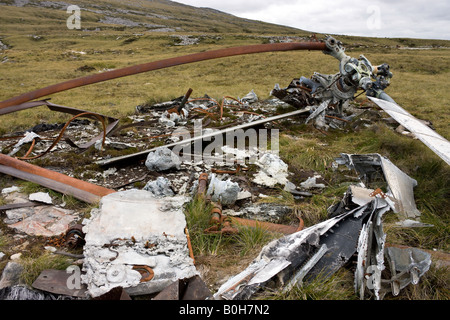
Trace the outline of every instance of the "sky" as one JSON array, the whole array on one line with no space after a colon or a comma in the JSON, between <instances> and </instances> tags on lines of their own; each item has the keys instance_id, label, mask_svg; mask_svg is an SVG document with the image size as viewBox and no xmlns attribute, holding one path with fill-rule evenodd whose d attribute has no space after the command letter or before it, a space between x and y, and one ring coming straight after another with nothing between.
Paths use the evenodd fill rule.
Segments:
<instances>
[{"instance_id":1,"label":"sky","mask_svg":"<svg viewBox=\"0 0 450 320\"><path fill-rule=\"evenodd\" d=\"M317 33L396 38L398 37L407 38L440 39L450 40L450 0L378 0L364 1L342 0L261 0L174 0L177 2L198 7L207 7L219 10L240 17L293 27Z\"/></svg>"}]
</instances>

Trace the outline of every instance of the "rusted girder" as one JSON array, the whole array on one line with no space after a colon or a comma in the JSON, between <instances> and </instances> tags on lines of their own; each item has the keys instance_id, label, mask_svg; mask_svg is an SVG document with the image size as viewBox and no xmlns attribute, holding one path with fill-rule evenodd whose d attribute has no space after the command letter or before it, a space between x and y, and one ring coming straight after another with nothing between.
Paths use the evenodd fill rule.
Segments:
<instances>
[{"instance_id":1,"label":"rusted girder","mask_svg":"<svg viewBox=\"0 0 450 320\"><path fill-rule=\"evenodd\" d=\"M60 173L39 167L0 153L0 172L25 180L36 183L53 190L66 194L71 195L80 200L91 203L97 203L103 196L117 191L76 179Z\"/></svg>"},{"instance_id":2,"label":"rusted girder","mask_svg":"<svg viewBox=\"0 0 450 320\"><path fill-rule=\"evenodd\" d=\"M0 110L4 108L21 104L25 102L56 93L74 88L122 77L174 66L207 60L232 56L257 53L279 51L304 50L316 50L327 51L328 49L324 42L298 42L296 43L278 43L242 46L208 51L181 56L137 65L95 74L70 80L32 91L0 102Z\"/></svg>"}]
</instances>

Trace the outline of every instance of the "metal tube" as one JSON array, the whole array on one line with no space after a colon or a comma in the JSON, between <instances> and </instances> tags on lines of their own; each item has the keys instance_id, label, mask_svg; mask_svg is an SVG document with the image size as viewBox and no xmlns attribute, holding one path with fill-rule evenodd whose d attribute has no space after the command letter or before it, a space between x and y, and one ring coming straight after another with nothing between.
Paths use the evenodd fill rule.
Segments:
<instances>
[{"instance_id":1,"label":"metal tube","mask_svg":"<svg viewBox=\"0 0 450 320\"><path fill-rule=\"evenodd\" d=\"M32 91L0 102L0 109L16 105L55 93L83 86L126 76L179 65L207 60L232 56L257 53L279 51L302 50L320 50L324 51L328 50L325 42L301 42L299 43L277 43L257 45L252 45L229 48L215 50L203 52L177 57L137 65L91 75L84 77L74 79Z\"/></svg>"},{"instance_id":2,"label":"metal tube","mask_svg":"<svg viewBox=\"0 0 450 320\"><path fill-rule=\"evenodd\" d=\"M39 178L49 179L49 180L60 184L59 187L64 185L73 187L84 192L92 195L98 198L117 191L76 179L63 174L39 167L16 159L0 153L0 165L12 168L22 172L34 175L37 179L36 183L41 184ZM52 185L47 184L43 186L53 189ZM57 190L57 191L65 193L65 191Z\"/></svg>"}]
</instances>

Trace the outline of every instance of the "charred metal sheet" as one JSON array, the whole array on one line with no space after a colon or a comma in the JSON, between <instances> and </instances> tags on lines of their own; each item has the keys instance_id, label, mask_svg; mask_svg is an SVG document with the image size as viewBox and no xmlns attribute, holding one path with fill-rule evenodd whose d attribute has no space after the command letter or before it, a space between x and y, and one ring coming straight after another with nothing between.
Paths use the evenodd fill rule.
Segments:
<instances>
[{"instance_id":1,"label":"charred metal sheet","mask_svg":"<svg viewBox=\"0 0 450 320\"><path fill-rule=\"evenodd\" d=\"M321 42L302 42L298 43L277 43L257 45L252 45L229 48L215 50L203 52L172 58L142 64L90 75L85 77L74 79L32 91L0 102L0 110L45 96L74 88L105 81L117 78L165 68L190 63L219 58L239 55L278 51L303 50L316 50L325 51L329 50L325 43Z\"/></svg>"},{"instance_id":2,"label":"charred metal sheet","mask_svg":"<svg viewBox=\"0 0 450 320\"><path fill-rule=\"evenodd\" d=\"M94 297L93 300L132 300L131 298L125 290L121 287L115 287L108 292L98 297Z\"/></svg>"},{"instance_id":3,"label":"charred metal sheet","mask_svg":"<svg viewBox=\"0 0 450 320\"><path fill-rule=\"evenodd\" d=\"M162 146L168 148L179 146L187 145L196 141L197 141L232 132L236 130L243 129L255 126L269 122L278 120L290 117L309 112L309 108L304 108L306 109L298 110L270 117L265 118L251 122L228 128L221 130L211 132L191 138L168 144ZM116 162L127 160L138 157L146 156L148 154L157 150L162 147L157 147L139 152L133 154L121 156L95 162L97 164L104 166L109 165Z\"/></svg>"},{"instance_id":4,"label":"charred metal sheet","mask_svg":"<svg viewBox=\"0 0 450 320\"><path fill-rule=\"evenodd\" d=\"M370 203L295 233L273 241L264 247L257 258L241 273L233 277L220 287L214 298L231 300L240 299L248 299L261 288L272 282L278 285L291 287L296 283L296 278L302 281L310 281L319 275L330 276L346 263L356 251L360 231L367 220L387 210L388 206L383 200L375 199ZM298 270L303 268L303 272L299 274Z\"/></svg>"},{"instance_id":5,"label":"charred metal sheet","mask_svg":"<svg viewBox=\"0 0 450 320\"><path fill-rule=\"evenodd\" d=\"M190 278L180 279L176 281L167 287L155 296L152 300L207 300L212 299L213 296L200 276L196 275L196 276Z\"/></svg>"},{"instance_id":6,"label":"charred metal sheet","mask_svg":"<svg viewBox=\"0 0 450 320\"><path fill-rule=\"evenodd\" d=\"M13 209L28 207L41 206L42 204L43 203L35 202L24 202L22 203L16 203L8 204L0 206L0 212Z\"/></svg>"},{"instance_id":7,"label":"charred metal sheet","mask_svg":"<svg viewBox=\"0 0 450 320\"><path fill-rule=\"evenodd\" d=\"M400 124L411 132L450 166L450 142L426 125L413 116L397 104L390 101L369 97L369 99L379 106Z\"/></svg>"},{"instance_id":8,"label":"charred metal sheet","mask_svg":"<svg viewBox=\"0 0 450 320\"><path fill-rule=\"evenodd\" d=\"M392 200L393 210L406 218L418 218L421 214L417 208L414 199L414 195L413 188L417 185L417 181L409 176L398 168L388 159L378 154L368 154L364 155L350 154L341 154L341 157L335 160L339 164L344 164L349 168L355 170L359 175L361 180L365 187L369 188L373 185L384 183L387 190L385 194L388 196L387 201Z\"/></svg>"},{"instance_id":9,"label":"charred metal sheet","mask_svg":"<svg viewBox=\"0 0 450 320\"><path fill-rule=\"evenodd\" d=\"M73 275L65 270L56 270L48 269L41 272L37 279L33 282L32 287L36 289L56 294L71 296L82 298L87 298L88 296L87 288L85 285L81 284L72 289L70 289L68 285L71 281L70 277Z\"/></svg>"}]
</instances>

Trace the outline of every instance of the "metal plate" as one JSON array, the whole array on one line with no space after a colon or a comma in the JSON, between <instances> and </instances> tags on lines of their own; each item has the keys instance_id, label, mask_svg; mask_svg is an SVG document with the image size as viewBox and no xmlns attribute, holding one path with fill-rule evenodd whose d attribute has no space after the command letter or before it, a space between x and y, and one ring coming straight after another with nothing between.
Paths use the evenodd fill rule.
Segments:
<instances>
[{"instance_id":1,"label":"metal plate","mask_svg":"<svg viewBox=\"0 0 450 320\"><path fill-rule=\"evenodd\" d=\"M80 283L80 289L69 289L68 285L69 278L74 274L68 273L64 270L56 270L48 269L43 271L42 271L38 278L33 282L32 287L39 290L45 291L56 294L71 296L77 297L84 298L88 296L87 289L86 285Z\"/></svg>"}]
</instances>

